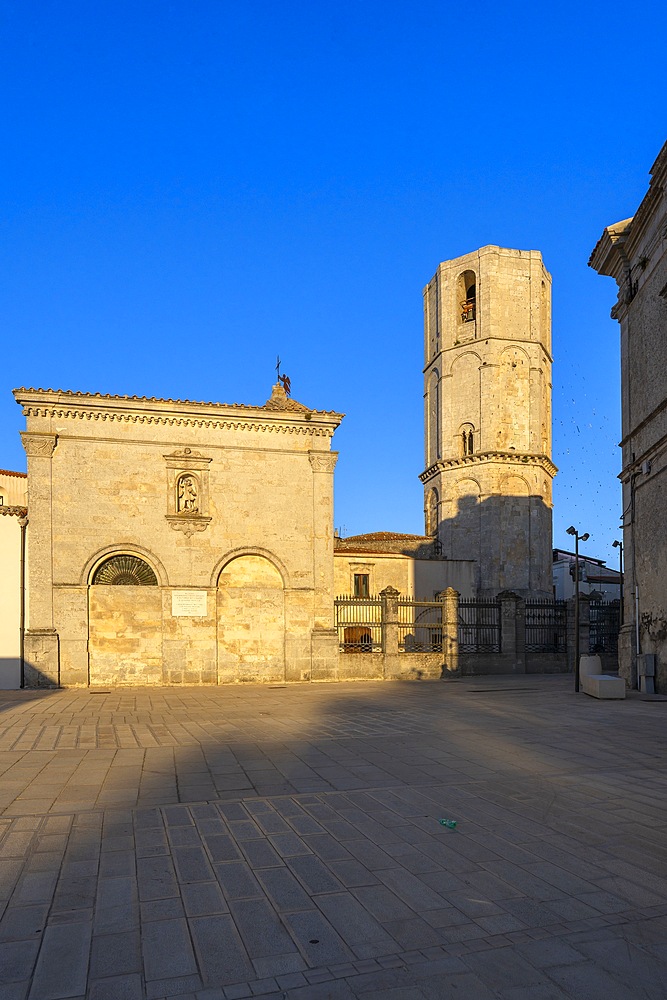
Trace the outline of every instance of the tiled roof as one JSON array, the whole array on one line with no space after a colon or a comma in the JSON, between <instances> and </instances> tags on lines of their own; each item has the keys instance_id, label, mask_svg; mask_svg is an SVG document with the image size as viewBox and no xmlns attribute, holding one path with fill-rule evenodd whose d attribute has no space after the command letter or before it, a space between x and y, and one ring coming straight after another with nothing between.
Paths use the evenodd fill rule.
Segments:
<instances>
[{"instance_id":1,"label":"tiled roof","mask_svg":"<svg viewBox=\"0 0 667 1000\"><path fill-rule=\"evenodd\" d=\"M434 541L431 537L422 535L390 532L375 532L345 537L342 541L349 542L372 542L376 541L405 540Z\"/></svg>"},{"instance_id":2,"label":"tiled roof","mask_svg":"<svg viewBox=\"0 0 667 1000\"><path fill-rule=\"evenodd\" d=\"M0 476L7 476L23 478L27 478L27 473L15 471L10 470L0 469Z\"/></svg>"}]
</instances>

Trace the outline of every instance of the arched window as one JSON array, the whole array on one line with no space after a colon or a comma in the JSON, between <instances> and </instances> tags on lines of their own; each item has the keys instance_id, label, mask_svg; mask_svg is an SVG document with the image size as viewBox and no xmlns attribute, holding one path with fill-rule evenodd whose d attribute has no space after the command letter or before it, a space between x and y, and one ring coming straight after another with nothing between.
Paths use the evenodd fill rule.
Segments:
<instances>
[{"instance_id":1,"label":"arched window","mask_svg":"<svg viewBox=\"0 0 667 1000\"><path fill-rule=\"evenodd\" d=\"M103 562L95 571L92 581L93 585L158 586L158 582L155 574L151 567L143 560L133 555L122 554L113 556Z\"/></svg>"},{"instance_id":2,"label":"arched window","mask_svg":"<svg viewBox=\"0 0 667 1000\"><path fill-rule=\"evenodd\" d=\"M460 275L458 283L459 299L461 314L461 322L467 322L474 321L476 317L476 276L473 271L467 270Z\"/></svg>"},{"instance_id":3,"label":"arched window","mask_svg":"<svg viewBox=\"0 0 667 1000\"><path fill-rule=\"evenodd\" d=\"M461 426L460 437L461 442L460 453L464 458L474 454L475 446L475 433L474 426L468 423Z\"/></svg>"}]
</instances>

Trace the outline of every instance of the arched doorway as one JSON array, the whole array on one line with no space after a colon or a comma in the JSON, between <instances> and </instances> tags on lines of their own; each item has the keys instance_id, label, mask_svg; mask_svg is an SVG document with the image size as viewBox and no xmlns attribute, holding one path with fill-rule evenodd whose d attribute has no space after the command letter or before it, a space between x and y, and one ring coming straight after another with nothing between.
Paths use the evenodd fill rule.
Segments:
<instances>
[{"instance_id":1,"label":"arched doorway","mask_svg":"<svg viewBox=\"0 0 667 1000\"><path fill-rule=\"evenodd\" d=\"M130 553L120 553L105 559L92 573L89 588L89 683L96 686L149 685L162 683L162 611L161 592L155 572L146 561Z\"/></svg>"},{"instance_id":2,"label":"arched doorway","mask_svg":"<svg viewBox=\"0 0 667 1000\"><path fill-rule=\"evenodd\" d=\"M280 573L268 559L259 555L242 555L231 560L220 573L217 586L217 622L218 678L220 683L235 681L254 681L269 682L282 681L285 677L285 618L283 581Z\"/></svg>"}]
</instances>

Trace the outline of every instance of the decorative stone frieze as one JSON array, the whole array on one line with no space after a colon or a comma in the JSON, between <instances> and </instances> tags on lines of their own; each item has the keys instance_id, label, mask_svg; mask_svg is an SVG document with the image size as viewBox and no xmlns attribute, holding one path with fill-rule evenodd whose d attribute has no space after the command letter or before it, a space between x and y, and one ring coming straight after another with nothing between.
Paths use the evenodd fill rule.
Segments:
<instances>
[{"instance_id":1,"label":"decorative stone frieze","mask_svg":"<svg viewBox=\"0 0 667 1000\"><path fill-rule=\"evenodd\" d=\"M57 439L57 435L44 433L33 433L21 432L22 443L28 457L41 457L50 458L55 450Z\"/></svg>"},{"instance_id":2,"label":"decorative stone frieze","mask_svg":"<svg viewBox=\"0 0 667 1000\"><path fill-rule=\"evenodd\" d=\"M309 454L309 460L314 473L326 473L333 474L337 462L338 454L334 452L323 453L310 451Z\"/></svg>"}]
</instances>

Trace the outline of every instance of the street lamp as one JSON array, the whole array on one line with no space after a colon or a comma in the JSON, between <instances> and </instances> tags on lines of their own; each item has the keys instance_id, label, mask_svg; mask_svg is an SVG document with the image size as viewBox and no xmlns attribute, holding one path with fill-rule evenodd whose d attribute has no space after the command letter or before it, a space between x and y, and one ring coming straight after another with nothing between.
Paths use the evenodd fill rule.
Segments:
<instances>
[{"instance_id":1,"label":"street lamp","mask_svg":"<svg viewBox=\"0 0 667 1000\"><path fill-rule=\"evenodd\" d=\"M623 543L618 540L614 540L613 547L619 547L619 563L620 585L620 621L619 623L622 627L624 616L624 592L623 569Z\"/></svg>"},{"instance_id":2,"label":"street lamp","mask_svg":"<svg viewBox=\"0 0 667 1000\"><path fill-rule=\"evenodd\" d=\"M566 531L566 533L575 537L575 663L574 667L575 683L575 692L579 692L580 688L580 645L579 620L579 541L586 542L590 536L588 532L580 535L574 526L570 526Z\"/></svg>"}]
</instances>

